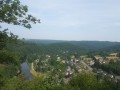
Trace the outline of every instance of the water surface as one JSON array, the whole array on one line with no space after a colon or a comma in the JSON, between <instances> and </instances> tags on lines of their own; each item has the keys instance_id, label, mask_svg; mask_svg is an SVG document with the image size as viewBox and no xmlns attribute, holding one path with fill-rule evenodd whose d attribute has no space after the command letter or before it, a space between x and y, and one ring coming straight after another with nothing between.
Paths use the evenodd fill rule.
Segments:
<instances>
[{"instance_id":1,"label":"water surface","mask_svg":"<svg viewBox=\"0 0 120 90\"><path fill-rule=\"evenodd\" d=\"M32 76L30 72L30 67L27 62L23 62L21 65L21 72L23 75L24 73L27 80L28 80L32 78Z\"/></svg>"}]
</instances>

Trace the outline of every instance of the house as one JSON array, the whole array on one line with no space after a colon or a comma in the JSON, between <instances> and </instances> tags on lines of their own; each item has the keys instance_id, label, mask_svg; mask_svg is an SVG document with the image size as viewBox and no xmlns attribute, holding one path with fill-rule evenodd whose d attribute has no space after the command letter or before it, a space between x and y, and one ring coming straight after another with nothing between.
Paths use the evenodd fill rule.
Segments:
<instances>
[{"instance_id":1,"label":"house","mask_svg":"<svg viewBox=\"0 0 120 90\"><path fill-rule=\"evenodd\" d=\"M115 76L115 80L116 82L120 81L120 76Z\"/></svg>"},{"instance_id":2,"label":"house","mask_svg":"<svg viewBox=\"0 0 120 90\"><path fill-rule=\"evenodd\" d=\"M98 55L96 55L95 58L97 60L103 60L103 57L102 57Z\"/></svg>"},{"instance_id":3,"label":"house","mask_svg":"<svg viewBox=\"0 0 120 90\"><path fill-rule=\"evenodd\" d=\"M84 58L84 62L88 65L92 65L91 64L93 65L93 61L94 62L92 58Z\"/></svg>"},{"instance_id":4,"label":"house","mask_svg":"<svg viewBox=\"0 0 120 90\"><path fill-rule=\"evenodd\" d=\"M46 55L47 59L48 58L52 57L50 55Z\"/></svg>"},{"instance_id":5,"label":"house","mask_svg":"<svg viewBox=\"0 0 120 90\"><path fill-rule=\"evenodd\" d=\"M83 60L84 60L85 57L86 59L87 55L83 55L85 56L80 56L80 59Z\"/></svg>"},{"instance_id":6,"label":"house","mask_svg":"<svg viewBox=\"0 0 120 90\"><path fill-rule=\"evenodd\" d=\"M39 59L36 59L35 61L36 65L39 61Z\"/></svg>"},{"instance_id":7,"label":"house","mask_svg":"<svg viewBox=\"0 0 120 90\"><path fill-rule=\"evenodd\" d=\"M65 64L67 62L64 60L60 61Z\"/></svg>"},{"instance_id":8,"label":"house","mask_svg":"<svg viewBox=\"0 0 120 90\"><path fill-rule=\"evenodd\" d=\"M100 64L101 63L102 65L102 63L106 63L106 60L105 62L104 57L99 56L101 55L98 55L94 56L96 61L97 60L98 60Z\"/></svg>"},{"instance_id":9,"label":"house","mask_svg":"<svg viewBox=\"0 0 120 90\"><path fill-rule=\"evenodd\" d=\"M111 60L116 60L120 58L116 56L119 54L115 53L111 53L111 55L110 53L108 57L106 57L106 59Z\"/></svg>"},{"instance_id":10,"label":"house","mask_svg":"<svg viewBox=\"0 0 120 90\"><path fill-rule=\"evenodd\" d=\"M75 59L75 58L74 54L72 57L71 55L71 59Z\"/></svg>"},{"instance_id":11,"label":"house","mask_svg":"<svg viewBox=\"0 0 120 90\"><path fill-rule=\"evenodd\" d=\"M68 78L74 73L71 71L71 67L69 66L67 66L65 73L65 77Z\"/></svg>"},{"instance_id":12,"label":"house","mask_svg":"<svg viewBox=\"0 0 120 90\"><path fill-rule=\"evenodd\" d=\"M57 57L57 61L60 62L61 60L61 58L59 57Z\"/></svg>"},{"instance_id":13,"label":"house","mask_svg":"<svg viewBox=\"0 0 120 90\"><path fill-rule=\"evenodd\" d=\"M84 60L89 61L93 60L91 59L93 58L84 58Z\"/></svg>"},{"instance_id":14,"label":"house","mask_svg":"<svg viewBox=\"0 0 120 90\"><path fill-rule=\"evenodd\" d=\"M89 64L91 66L95 64L95 62L94 61L90 61Z\"/></svg>"}]
</instances>

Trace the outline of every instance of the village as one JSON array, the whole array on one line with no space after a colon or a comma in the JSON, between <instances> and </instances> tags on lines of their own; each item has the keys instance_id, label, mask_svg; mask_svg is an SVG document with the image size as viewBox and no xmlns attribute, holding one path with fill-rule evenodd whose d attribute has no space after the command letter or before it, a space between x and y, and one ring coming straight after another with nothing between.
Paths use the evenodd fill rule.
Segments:
<instances>
[{"instance_id":1,"label":"village","mask_svg":"<svg viewBox=\"0 0 120 90\"><path fill-rule=\"evenodd\" d=\"M106 64L110 62L111 61L115 62L120 61L120 58L119 58L117 53L110 53L112 54L107 55L109 56L103 57L99 55L94 56L94 58L91 58L86 55L82 56L81 56L78 58L76 58L73 54L70 59L71 60L64 60L58 55L56 55L56 61L55 61L57 65L58 66L52 67L54 66L50 65L51 56L50 55L46 55L44 59L45 60L37 59L32 63L32 69L35 71L32 73L39 72L46 73L50 72L54 72L55 75L56 73L56 78L59 78L56 80L60 81L59 80L63 79L66 84L69 81L70 77L76 75L78 73L86 72L89 71L94 73L100 77L100 76L102 77L106 77L110 79L108 80L115 80L113 81L118 82L120 80L120 76L113 73L114 72L110 73L109 73L105 71L100 68L93 67L96 62L99 62L99 64ZM42 74L45 75L47 76L47 74ZM57 70L56 72L54 71Z\"/></svg>"}]
</instances>

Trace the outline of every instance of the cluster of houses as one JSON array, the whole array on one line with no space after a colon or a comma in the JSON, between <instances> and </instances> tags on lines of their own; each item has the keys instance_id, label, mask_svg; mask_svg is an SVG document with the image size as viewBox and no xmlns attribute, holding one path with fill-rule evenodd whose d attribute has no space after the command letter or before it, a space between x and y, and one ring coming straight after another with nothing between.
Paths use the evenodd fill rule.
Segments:
<instances>
[{"instance_id":1,"label":"cluster of houses","mask_svg":"<svg viewBox=\"0 0 120 90\"><path fill-rule=\"evenodd\" d=\"M65 69L65 77L67 78L71 76L74 72L78 72L80 67L78 66L79 60L77 59L73 56L72 55L71 60L65 61L65 63L67 66Z\"/></svg>"},{"instance_id":2,"label":"cluster of houses","mask_svg":"<svg viewBox=\"0 0 120 90\"><path fill-rule=\"evenodd\" d=\"M104 57L97 55L95 56L95 60L98 60L101 64L109 62L111 60L115 61L119 60L118 54L116 53L112 53L108 55L109 56Z\"/></svg>"},{"instance_id":3,"label":"cluster of houses","mask_svg":"<svg viewBox=\"0 0 120 90\"><path fill-rule=\"evenodd\" d=\"M94 56L94 58L90 58L85 55L84 56L80 56L80 59L76 59L75 56L72 56L70 60L62 60L61 57L57 56L57 61L61 63L66 65L65 72L64 71L65 78L68 78L72 75L77 72L80 72L86 70L93 70L91 69L90 69L92 65L96 64L95 63L95 60L99 61L102 65L103 64L109 62L111 60L115 61L119 60L118 54L116 53L110 53L112 54L107 55L109 56L103 57L99 55ZM41 65L41 69L42 68L48 67L48 62L50 58L50 56L48 55L46 55L46 60L42 60L41 63L42 64L44 65ZM40 60L38 59L36 60L35 61L34 65L37 65L38 62L39 64Z\"/></svg>"},{"instance_id":4,"label":"cluster of houses","mask_svg":"<svg viewBox=\"0 0 120 90\"><path fill-rule=\"evenodd\" d=\"M68 65L65 72L65 77L70 77L75 71L76 70L78 72L80 72L84 70L90 70L90 67L88 66L91 66L95 64L95 60L100 61L98 62L102 64L110 62L112 59L115 63L117 60L120 60L117 53L110 53L112 54L107 55L109 56L103 57L99 55L94 56L94 59L92 58L87 57L87 55L83 56L80 56L80 60L75 59L75 57L72 57L70 61L63 62L66 63ZM80 63L83 62L83 68L81 68ZM73 67L73 65L75 70L74 70L70 67Z\"/></svg>"},{"instance_id":5,"label":"cluster of houses","mask_svg":"<svg viewBox=\"0 0 120 90\"><path fill-rule=\"evenodd\" d=\"M86 64L90 66L94 65L95 61L96 60L100 62L102 64L107 63L112 60L115 62L115 61L120 60L119 56L118 58L118 53L110 53L112 54L107 55L109 56L103 57L99 55L94 56L94 60L93 58L89 58L85 55L86 56L80 56L80 60L83 60Z\"/></svg>"},{"instance_id":6,"label":"cluster of houses","mask_svg":"<svg viewBox=\"0 0 120 90\"><path fill-rule=\"evenodd\" d=\"M67 65L65 69L65 77L68 78L73 74L76 72L80 72L86 70L91 70L89 66L91 66L95 64L95 60L99 61L101 64L107 63L111 60L117 61L118 60L119 60L118 54L116 53L110 53L112 54L107 55L109 56L103 57L99 55L94 56L94 59L92 58L87 57L87 55L82 56L81 55L79 60L74 57L76 56L72 56L70 60L60 60L60 58L59 56L57 60L62 63ZM84 67L81 67L82 66Z\"/></svg>"},{"instance_id":7,"label":"cluster of houses","mask_svg":"<svg viewBox=\"0 0 120 90\"><path fill-rule=\"evenodd\" d=\"M83 60L86 64L90 66L93 65L94 65L94 64L96 60L100 63L102 64L109 63L111 61L115 61L113 62L120 61L120 57L118 57L118 53L110 53L112 54L107 55L109 56L103 57L99 55L94 56L93 60L92 58L87 58L87 56L81 56L81 60ZM114 80L116 82L120 81L120 76L114 75L116 74L108 73L106 72L101 69L96 69L96 73L95 70L94 69L96 68L93 68L94 72L95 73L98 75L102 75L104 77L108 78L110 80Z\"/></svg>"}]
</instances>

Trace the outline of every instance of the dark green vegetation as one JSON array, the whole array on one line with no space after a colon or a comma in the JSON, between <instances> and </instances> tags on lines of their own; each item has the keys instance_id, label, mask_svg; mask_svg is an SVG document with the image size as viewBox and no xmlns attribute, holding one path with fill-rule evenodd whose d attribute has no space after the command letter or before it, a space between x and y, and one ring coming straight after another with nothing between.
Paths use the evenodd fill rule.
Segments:
<instances>
[{"instance_id":1,"label":"dark green vegetation","mask_svg":"<svg viewBox=\"0 0 120 90\"><path fill-rule=\"evenodd\" d=\"M115 61L117 62L111 61L109 63L105 64L101 64L98 62L97 61L95 65L93 65L97 68L100 68L109 73L113 73L117 75L120 75L120 61Z\"/></svg>"},{"instance_id":2,"label":"dark green vegetation","mask_svg":"<svg viewBox=\"0 0 120 90\"><path fill-rule=\"evenodd\" d=\"M110 85L112 85L109 81L103 80L97 80L95 76L91 73L89 72L87 73L83 72L82 74L78 74L76 77L72 77L68 84L61 83L60 85L57 84L52 77L50 77L46 79L41 78L37 78L33 80L25 81L23 76L15 78L10 79L5 82L5 84L6 82L5 87L3 87L3 90L104 90L108 89L106 90L112 90L117 88L113 86Z\"/></svg>"},{"instance_id":3,"label":"dark green vegetation","mask_svg":"<svg viewBox=\"0 0 120 90\"><path fill-rule=\"evenodd\" d=\"M31 56L31 54L34 55L38 54L37 53L41 55L46 55L44 54L53 55L58 55L56 54L64 56L71 55L76 55L78 57L81 55L88 55L90 57L94 57L96 55L106 56L112 52L116 52L118 53L120 52L119 49L120 44L119 42L115 42L99 41L67 41L51 40L34 40L36 41L32 40L24 40L25 44L21 46L16 48L17 50L24 52L24 55ZM117 48L114 48L115 47Z\"/></svg>"},{"instance_id":4,"label":"dark green vegetation","mask_svg":"<svg viewBox=\"0 0 120 90\"><path fill-rule=\"evenodd\" d=\"M4 23L3 22L10 24L19 25L20 25L30 29L31 27L30 23L31 24L32 23L36 23L40 21L38 20L34 17L31 15L27 14L28 10L28 7L25 5L21 5L20 1L18 0L1 0L0 3L0 22Z\"/></svg>"}]
</instances>

